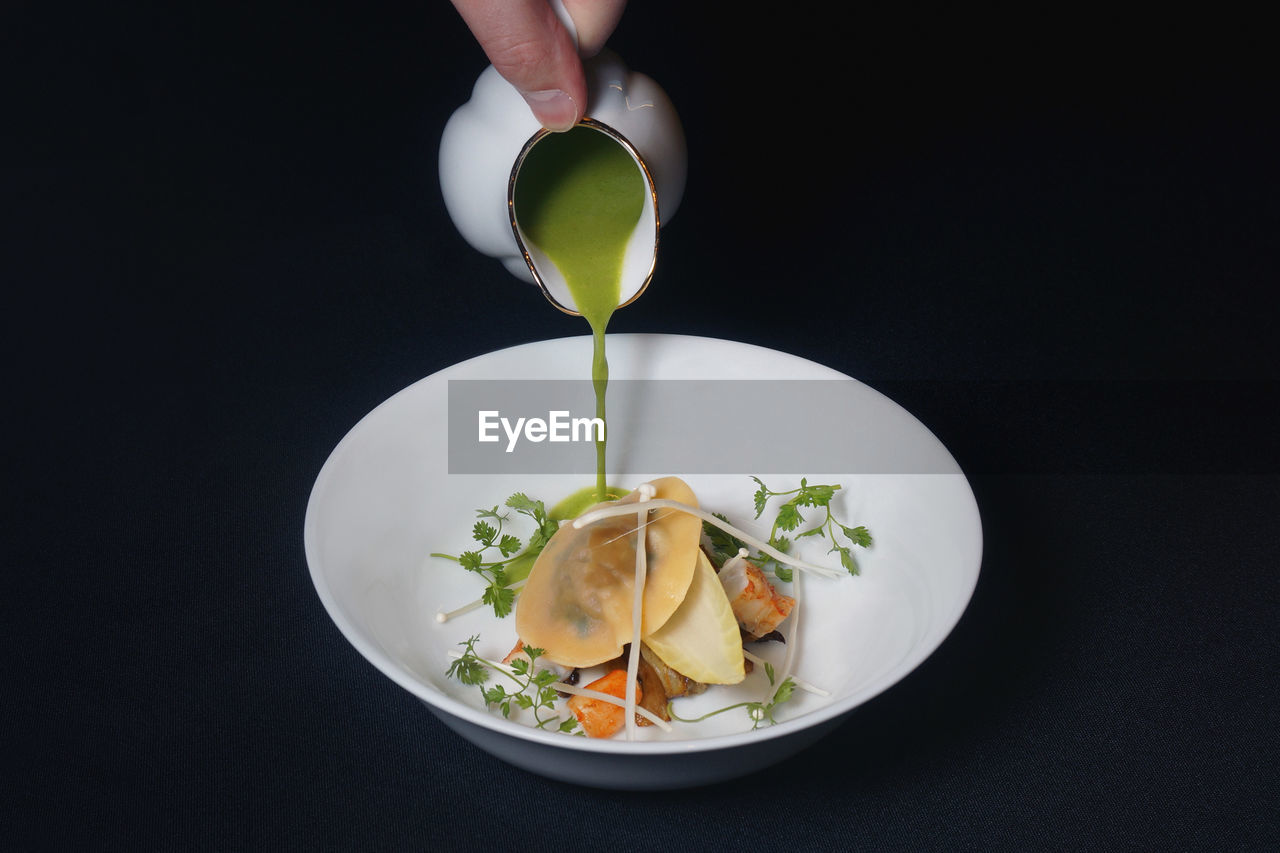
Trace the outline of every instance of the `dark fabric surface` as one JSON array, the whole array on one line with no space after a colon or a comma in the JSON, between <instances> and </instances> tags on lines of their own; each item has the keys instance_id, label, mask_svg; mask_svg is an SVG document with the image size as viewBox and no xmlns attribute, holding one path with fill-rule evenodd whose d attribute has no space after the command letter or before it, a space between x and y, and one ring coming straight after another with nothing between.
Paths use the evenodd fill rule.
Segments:
<instances>
[{"instance_id":1,"label":"dark fabric surface","mask_svg":"<svg viewBox=\"0 0 1280 853\"><path fill-rule=\"evenodd\" d=\"M930 659L815 748L744 781L688 791L642 794L587 790L511 769L456 737L345 642L314 594L302 549L302 520L311 483L333 446L364 413L410 382L477 353L584 331L462 241L444 212L434 169L439 134L485 61L448 4L9 4L0 15L4 318L10 429L5 537L7 845L20 849L366 850L389 849L1275 849L1278 741L1276 518L1280 517L1280 470L1275 437L1280 141L1273 60L1260 23L1229 15L1149 19L1073 11L939 17L903 12L816 23L785 9L726 20L657 0L632 4L612 46L671 93L689 134L690 182L681 210L665 231L655 284L611 329L730 337L811 358L867 382L902 403L946 442L973 481L987 545L975 598L956 630Z\"/></svg>"}]
</instances>

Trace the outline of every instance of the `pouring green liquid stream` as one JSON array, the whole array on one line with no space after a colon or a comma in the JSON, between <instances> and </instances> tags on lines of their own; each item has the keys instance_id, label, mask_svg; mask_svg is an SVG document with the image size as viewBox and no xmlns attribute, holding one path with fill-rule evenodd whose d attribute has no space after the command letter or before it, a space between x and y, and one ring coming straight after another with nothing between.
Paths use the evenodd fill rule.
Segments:
<instances>
[{"instance_id":1,"label":"pouring green liquid stream","mask_svg":"<svg viewBox=\"0 0 1280 853\"><path fill-rule=\"evenodd\" d=\"M592 379L596 403L596 416L606 423L605 402L608 374L605 339L607 325L620 299L624 259L628 243L642 215L647 184L640 170L628 151L606 133L581 126L564 133L546 135L529 151L522 165L513 199L516 218L527 240L538 247L560 270L579 313L587 320L593 335ZM605 457L608 426L604 438L596 441L596 499L604 500L607 493Z\"/></svg>"}]
</instances>

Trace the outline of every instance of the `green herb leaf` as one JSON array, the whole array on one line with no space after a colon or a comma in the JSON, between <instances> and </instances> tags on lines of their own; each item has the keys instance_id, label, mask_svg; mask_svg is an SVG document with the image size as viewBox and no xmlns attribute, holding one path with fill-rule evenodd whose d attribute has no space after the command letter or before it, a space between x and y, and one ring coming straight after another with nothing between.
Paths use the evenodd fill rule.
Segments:
<instances>
[{"instance_id":1,"label":"green herb leaf","mask_svg":"<svg viewBox=\"0 0 1280 853\"><path fill-rule=\"evenodd\" d=\"M520 512L528 514L545 514L545 508L542 501L529 498L525 493L517 492L509 497L506 501L505 505Z\"/></svg>"},{"instance_id":2,"label":"green herb leaf","mask_svg":"<svg viewBox=\"0 0 1280 853\"><path fill-rule=\"evenodd\" d=\"M465 684L479 686L486 706L498 708L504 717L509 717L513 704L516 709L533 710L535 723L540 729L554 723L559 731L572 732L577 723L566 727L554 712L560 697L554 687L558 679L556 673L550 670L536 668L533 662L543 654L543 650L535 647L523 647L528 656L515 657L507 667L485 660L475 654L474 647L479 637L473 636L461 644L467 649L448 669L447 676L457 678ZM483 686L488 677L487 668L495 668L517 687L513 690L499 684Z\"/></svg>"},{"instance_id":3,"label":"green herb leaf","mask_svg":"<svg viewBox=\"0 0 1280 853\"><path fill-rule=\"evenodd\" d=\"M504 531L504 525L510 518L497 507L475 509L477 519L471 530L471 537L479 546L454 558L445 554L433 555L454 559L466 570L486 577L490 583L481 596L481 602L491 606L496 616L500 618L510 614L514 607L515 591L507 588L506 567L519 560L516 580L523 580L535 560L559 526L547 517L543 502L529 497L523 493L515 493L504 502L507 507L533 520L536 525L527 545L522 550L520 536Z\"/></svg>"},{"instance_id":4,"label":"green herb leaf","mask_svg":"<svg viewBox=\"0 0 1280 853\"><path fill-rule=\"evenodd\" d=\"M801 479L799 488L781 492L769 489L759 477L751 476L758 487L753 496L758 519L771 497L793 495L777 510L768 543L778 550L788 553L791 541L779 531L793 533L795 539L824 536L832 543L828 553L838 553L843 567L851 574L856 575L860 572L852 547L869 547L873 541L871 535L865 526L846 526L832 514L831 503L842 486L826 484L809 484L806 477ZM800 507L813 507L825 510L825 519L810 529L800 530L805 521L800 511ZM773 559L761 559L761 568L772 568L776 577L782 581L792 581L793 573L791 569ZM837 540L837 528L849 541L849 545Z\"/></svg>"},{"instance_id":5,"label":"green herb leaf","mask_svg":"<svg viewBox=\"0 0 1280 853\"><path fill-rule=\"evenodd\" d=\"M514 608L515 591L505 587L489 584L482 595L482 601L493 608L495 614L498 618L502 618L510 614Z\"/></svg>"},{"instance_id":6,"label":"green herb leaf","mask_svg":"<svg viewBox=\"0 0 1280 853\"><path fill-rule=\"evenodd\" d=\"M718 527L707 522L703 522L703 529L711 546L713 562L717 566L721 566L728 560L738 555L739 551L746 548L745 543ZM718 518L725 522L729 521L727 517L719 513L712 513Z\"/></svg>"},{"instance_id":7,"label":"green herb leaf","mask_svg":"<svg viewBox=\"0 0 1280 853\"><path fill-rule=\"evenodd\" d=\"M751 479L755 481L759 487L754 494L755 518L758 519L763 513L769 498L772 494L765 485L758 477L752 476Z\"/></svg>"},{"instance_id":8,"label":"green herb leaf","mask_svg":"<svg viewBox=\"0 0 1280 853\"><path fill-rule=\"evenodd\" d=\"M839 526L844 533L853 543L862 547L870 547L873 541L871 535L865 526L860 526L851 528L841 524Z\"/></svg>"},{"instance_id":9,"label":"green herb leaf","mask_svg":"<svg viewBox=\"0 0 1280 853\"><path fill-rule=\"evenodd\" d=\"M491 545L498 532L493 526L483 521L479 521L474 524L472 534L474 540L485 546Z\"/></svg>"},{"instance_id":10,"label":"green herb leaf","mask_svg":"<svg viewBox=\"0 0 1280 853\"><path fill-rule=\"evenodd\" d=\"M775 526L779 529L787 531L794 531L804 522L804 518L802 517L796 504L789 502L780 507L775 522Z\"/></svg>"},{"instance_id":11,"label":"green herb leaf","mask_svg":"<svg viewBox=\"0 0 1280 853\"><path fill-rule=\"evenodd\" d=\"M848 573L855 576L861 573L850 547L836 546L831 550L839 552L841 563Z\"/></svg>"},{"instance_id":12,"label":"green herb leaf","mask_svg":"<svg viewBox=\"0 0 1280 853\"><path fill-rule=\"evenodd\" d=\"M829 505L834 495L841 487L829 485L819 485L807 486L802 480L802 487L794 502L801 506L818 507L825 507Z\"/></svg>"},{"instance_id":13,"label":"green herb leaf","mask_svg":"<svg viewBox=\"0 0 1280 853\"><path fill-rule=\"evenodd\" d=\"M474 662L463 659L454 660L447 673L448 676L456 678L464 684L475 685L482 683L487 679L487 671L480 665Z\"/></svg>"}]
</instances>

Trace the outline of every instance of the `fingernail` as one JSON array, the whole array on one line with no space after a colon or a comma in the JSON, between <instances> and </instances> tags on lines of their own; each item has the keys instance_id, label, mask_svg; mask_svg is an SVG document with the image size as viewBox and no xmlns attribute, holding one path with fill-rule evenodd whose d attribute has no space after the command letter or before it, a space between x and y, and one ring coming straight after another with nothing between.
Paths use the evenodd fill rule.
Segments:
<instances>
[{"instance_id":1,"label":"fingernail","mask_svg":"<svg viewBox=\"0 0 1280 853\"><path fill-rule=\"evenodd\" d=\"M553 131L566 131L575 125L578 117L577 105L571 96L558 89L522 93L524 98L538 120L546 128Z\"/></svg>"}]
</instances>

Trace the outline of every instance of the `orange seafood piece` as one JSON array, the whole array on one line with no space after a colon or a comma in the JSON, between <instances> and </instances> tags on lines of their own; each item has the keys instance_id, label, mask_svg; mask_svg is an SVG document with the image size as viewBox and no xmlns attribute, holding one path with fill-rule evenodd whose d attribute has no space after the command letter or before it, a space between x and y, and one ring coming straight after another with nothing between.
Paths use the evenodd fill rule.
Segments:
<instances>
[{"instance_id":1,"label":"orange seafood piece","mask_svg":"<svg viewBox=\"0 0 1280 853\"><path fill-rule=\"evenodd\" d=\"M573 695L568 701L568 706L588 736L596 738L608 738L620 731L625 724L625 707L604 700L582 695ZM606 693L625 700L627 679L626 670L616 669L587 685L585 689ZM643 697L641 687L636 684L636 701L638 705Z\"/></svg>"},{"instance_id":2,"label":"orange seafood piece","mask_svg":"<svg viewBox=\"0 0 1280 853\"><path fill-rule=\"evenodd\" d=\"M720 571L719 576L734 615L742 629L755 638L762 637L772 632L789 615L796 601L791 597L779 594L760 569L741 557L734 557L727 561Z\"/></svg>"},{"instance_id":3,"label":"orange seafood piece","mask_svg":"<svg viewBox=\"0 0 1280 853\"><path fill-rule=\"evenodd\" d=\"M515 645L507 655L502 659L501 663L509 665L518 660L523 662L526 667L534 668L534 662L526 650L524 642L518 639ZM563 679L571 673L571 668L562 666L548 659L544 656L540 656L536 665L536 669L543 669L553 672L558 678Z\"/></svg>"}]
</instances>

